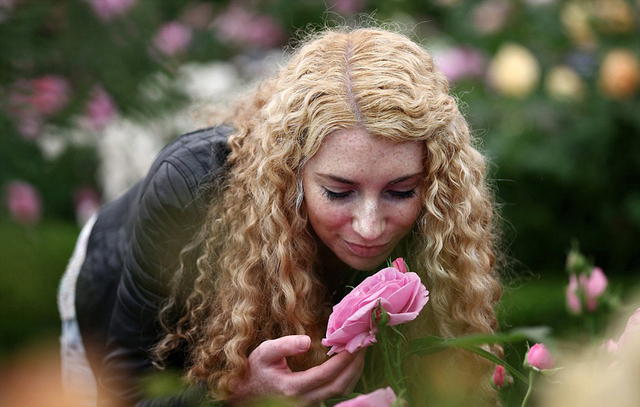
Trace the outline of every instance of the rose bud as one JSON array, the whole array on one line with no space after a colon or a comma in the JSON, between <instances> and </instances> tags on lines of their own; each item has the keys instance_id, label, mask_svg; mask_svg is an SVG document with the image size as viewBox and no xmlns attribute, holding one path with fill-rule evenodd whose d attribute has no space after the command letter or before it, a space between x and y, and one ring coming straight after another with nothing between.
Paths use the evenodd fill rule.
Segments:
<instances>
[{"instance_id":1,"label":"rose bud","mask_svg":"<svg viewBox=\"0 0 640 407\"><path fill-rule=\"evenodd\" d=\"M555 359L551 353L548 349L544 344L539 343L532 346L529 350L526 356L525 365L532 368L537 371L544 370L548 370L553 368L555 364Z\"/></svg>"},{"instance_id":2,"label":"rose bud","mask_svg":"<svg viewBox=\"0 0 640 407\"><path fill-rule=\"evenodd\" d=\"M403 258L400 257L393 261L392 266L392 267L396 269L402 273L404 273L408 272L408 269L405 262Z\"/></svg>"},{"instance_id":3,"label":"rose bud","mask_svg":"<svg viewBox=\"0 0 640 407\"><path fill-rule=\"evenodd\" d=\"M581 282L585 291L587 302L587 309L592 312L596 310L598 298L602 296L608 285L608 279L600 267L594 267L591 272L590 276L586 277Z\"/></svg>"},{"instance_id":4,"label":"rose bud","mask_svg":"<svg viewBox=\"0 0 640 407\"><path fill-rule=\"evenodd\" d=\"M510 388L513 384L513 379L506 369L501 365L497 365L492 378L492 383L491 381L493 387L499 390L506 389Z\"/></svg>"}]
</instances>

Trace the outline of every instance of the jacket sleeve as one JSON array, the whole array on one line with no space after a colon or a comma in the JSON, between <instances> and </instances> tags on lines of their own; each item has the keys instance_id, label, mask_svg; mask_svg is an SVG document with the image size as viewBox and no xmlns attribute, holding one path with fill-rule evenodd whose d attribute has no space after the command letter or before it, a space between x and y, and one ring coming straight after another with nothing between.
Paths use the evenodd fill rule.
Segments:
<instances>
[{"instance_id":1,"label":"jacket sleeve","mask_svg":"<svg viewBox=\"0 0 640 407\"><path fill-rule=\"evenodd\" d=\"M179 265L179 253L201 226L206 212L200 197L199 186L206 177L215 176L215 170L221 167L220 157L190 149L179 141L176 151L164 151L156 161L143 184L139 197L130 213L133 217L130 241L124 254L124 263L107 335L106 352L98 382L99 403L113 403L120 406L179 406L196 405L204 398L206 391L199 387L192 387L181 393L163 398L146 399L142 384L145 377L155 371L149 351L161 336L161 330L157 320L160 308L169 294L171 278Z\"/></svg>"}]
</instances>

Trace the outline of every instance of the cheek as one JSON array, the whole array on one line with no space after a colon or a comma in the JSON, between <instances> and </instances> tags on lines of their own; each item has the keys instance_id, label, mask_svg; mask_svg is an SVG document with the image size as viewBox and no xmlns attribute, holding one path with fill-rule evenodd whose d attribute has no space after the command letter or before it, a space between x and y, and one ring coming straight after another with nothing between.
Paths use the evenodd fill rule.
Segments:
<instances>
[{"instance_id":1,"label":"cheek","mask_svg":"<svg viewBox=\"0 0 640 407\"><path fill-rule=\"evenodd\" d=\"M412 228L420 213L421 204L418 202L408 205L404 208L395 212L393 216L394 222L398 229L402 229L403 231L408 232Z\"/></svg>"},{"instance_id":2,"label":"cheek","mask_svg":"<svg viewBox=\"0 0 640 407\"><path fill-rule=\"evenodd\" d=\"M322 209L317 212L315 218L314 227L320 229L328 231L336 231L340 230L349 224L350 217L346 211L325 205Z\"/></svg>"},{"instance_id":3,"label":"cheek","mask_svg":"<svg viewBox=\"0 0 640 407\"><path fill-rule=\"evenodd\" d=\"M321 235L340 230L349 224L350 216L348 210L333 204L321 196L319 197L310 197L306 200L309 219L312 226L317 234Z\"/></svg>"}]
</instances>

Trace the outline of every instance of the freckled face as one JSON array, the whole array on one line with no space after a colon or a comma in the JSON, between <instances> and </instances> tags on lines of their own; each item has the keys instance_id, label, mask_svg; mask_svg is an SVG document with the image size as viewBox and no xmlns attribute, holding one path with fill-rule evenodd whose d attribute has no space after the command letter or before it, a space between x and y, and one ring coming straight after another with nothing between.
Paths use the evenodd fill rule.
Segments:
<instances>
[{"instance_id":1,"label":"freckled face","mask_svg":"<svg viewBox=\"0 0 640 407\"><path fill-rule=\"evenodd\" d=\"M423 173L423 145L416 143L394 143L382 138L374 138L362 129L357 128L337 131L326 139L316 155L311 158L305 167L303 178L304 199L310 223L316 235L341 261L358 270L370 270L384 262L401 239L410 232L420 212L420 179Z\"/></svg>"}]
</instances>

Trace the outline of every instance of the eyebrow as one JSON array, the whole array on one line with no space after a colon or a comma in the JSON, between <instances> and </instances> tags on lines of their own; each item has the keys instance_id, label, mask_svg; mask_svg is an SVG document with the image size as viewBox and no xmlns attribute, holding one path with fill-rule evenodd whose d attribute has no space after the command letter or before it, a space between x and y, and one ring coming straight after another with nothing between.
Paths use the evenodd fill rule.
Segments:
<instances>
[{"instance_id":1,"label":"eyebrow","mask_svg":"<svg viewBox=\"0 0 640 407\"><path fill-rule=\"evenodd\" d=\"M329 179L337 182L346 184L351 185L356 185L357 182L340 177L335 175L320 173L316 174L323 178ZM387 184L391 185L399 183L420 175L422 173L418 172L413 174L402 176L391 181Z\"/></svg>"}]
</instances>

